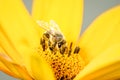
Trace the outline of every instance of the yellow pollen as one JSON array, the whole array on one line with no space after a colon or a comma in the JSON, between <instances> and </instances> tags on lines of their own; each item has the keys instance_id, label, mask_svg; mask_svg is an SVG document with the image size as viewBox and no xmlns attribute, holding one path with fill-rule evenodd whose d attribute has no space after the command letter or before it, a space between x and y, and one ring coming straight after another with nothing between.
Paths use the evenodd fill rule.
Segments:
<instances>
[{"instance_id":1,"label":"yellow pollen","mask_svg":"<svg viewBox=\"0 0 120 80\"><path fill-rule=\"evenodd\" d=\"M55 76L57 80L73 80L74 77L84 68L85 64L85 63L81 57L80 54L80 48L79 46L73 47L73 45L76 45L72 42L68 43L67 42L64 37L60 31L61 30L57 30L53 28L52 27L52 31L51 28L48 30L41 36L39 50L38 48L38 53L44 58L53 69ZM43 26L41 27L44 27L44 24L42 23ZM54 24L53 25L54 27Z\"/></svg>"}]
</instances>

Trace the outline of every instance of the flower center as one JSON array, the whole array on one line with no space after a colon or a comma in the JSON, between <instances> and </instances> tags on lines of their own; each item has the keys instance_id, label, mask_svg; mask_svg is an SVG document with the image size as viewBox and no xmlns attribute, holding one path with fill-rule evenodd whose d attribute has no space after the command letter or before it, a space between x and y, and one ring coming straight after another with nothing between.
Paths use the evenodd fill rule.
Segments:
<instances>
[{"instance_id":1,"label":"flower center","mask_svg":"<svg viewBox=\"0 0 120 80\"><path fill-rule=\"evenodd\" d=\"M39 22L40 26L44 28L45 29L46 29L46 30L41 37L40 42L40 47L39 52L42 57L43 55L43 59L44 57L45 59L50 65L53 69L55 76L57 80L71 80L83 69L85 64L83 60L80 55L80 47L78 46L73 47L73 45L76 45L72 42L70 42L68 43L65 39L63 35L60 31L61 30L57 30L58 28L54 22L51 22L50 25L47 23L43 22ZM45 26L47 25L47 30L46 27ZM42 48L42 52L41 50ZM50 26L51 25L53 26Z\"/></svg>"}]
</instances>

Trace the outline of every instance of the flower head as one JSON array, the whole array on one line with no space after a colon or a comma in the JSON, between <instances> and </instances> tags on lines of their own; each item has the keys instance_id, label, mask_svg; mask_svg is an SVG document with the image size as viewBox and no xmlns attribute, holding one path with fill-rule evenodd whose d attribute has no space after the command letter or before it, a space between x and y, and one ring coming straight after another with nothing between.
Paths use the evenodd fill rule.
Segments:
<instances>
[{"instance_id":1,"label":"flower head","mask_svg":"<svg viewBox=\"0 0 120 80\"><path fill-rule=\"evenodd\" d=\"M83 1L81 0L74 0L64 1L48 0L35 0L33 5L33 9L32 18L26 10L22 2L23 1L15 0L8 1L6 0L1 0L0 7L1 12L0 15L0 70L12 76L20 79L29 80L53 80L57 79L60 80L86 80L95 79L99 80L114 79L119 79L120 73L120 56L119 51L120 43L119 33L120 27L120 6L115 7L109 10L104 13L94 21L82 35L79 40L79 33L80 27L82 23Z\"/></svg>"},{"instance_id":2,"label":"flower head","mask_svg":"<svg viewBox=\"0 0 120 80\"><path fill-rule=\"evenodd\" d=\"M58 80L64 79L64 80L68 79L70 80L74 78L84 67L85 63L81 57L79 53L80 53L80 47L75 44L75 42L67 42L64 36L59 29L58 25L53 21L49 21L51 22L49 23L38 21L38 23L41 27L46 28L46 26L48 30L45 31L42 36L40 40L41 40L40 42L40 46L38 50L39 55L43 57L45 57L43 58L47 60L46 61L50 64L53 69L55 75Z\"/></svg>"}]
</instances>

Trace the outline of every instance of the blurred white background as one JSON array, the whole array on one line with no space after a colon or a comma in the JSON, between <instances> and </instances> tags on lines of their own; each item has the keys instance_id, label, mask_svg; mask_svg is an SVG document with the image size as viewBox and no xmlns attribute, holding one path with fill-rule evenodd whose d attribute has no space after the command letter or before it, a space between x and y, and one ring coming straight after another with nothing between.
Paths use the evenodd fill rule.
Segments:
<instances>
[{"instance_id":1,"label":"blurred white background","mask_svg":"<svg viewBox=\"0 0 120 80\"><path fill-rule=\"evenodd\" d=\"M89 24L99 15L103 12L107 10L108 9L109 9L114 6L119 5L120 5L120 0L83 0L85 1L84 4L84 17L83 21L82 32L86 29ZM0 80L18 80L16 79L11 77L1 72L0 73ZM32 0L24 0L24 2L29 12L31 13L31 10Z\"/></svg>"}]
</instances>

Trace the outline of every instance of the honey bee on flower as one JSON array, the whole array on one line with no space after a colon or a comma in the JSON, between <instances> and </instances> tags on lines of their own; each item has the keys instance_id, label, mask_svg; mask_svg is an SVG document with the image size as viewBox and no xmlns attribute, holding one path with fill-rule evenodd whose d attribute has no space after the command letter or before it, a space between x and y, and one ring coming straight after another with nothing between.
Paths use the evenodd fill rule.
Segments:
<instances>
[{"instance_id":1,"label":"honey bee on flower","mask_svg":"<svg viewBox=\"0 0 120 80\"><path fill-rule=\"evenodd\" d=\"M60 50L61 53L63 53L66 47L67 46L66 41L64 36L60 30L58 25L52 20L51 19L50 23L49 23L42 21L37 21L37 23L38 23L40 27L41 27L46 31L43 33L43 37L41 38L41 42L43 50L44 51L49 47L50 50L55 52L56 50Z\"/></svg>"}]
</instances>

